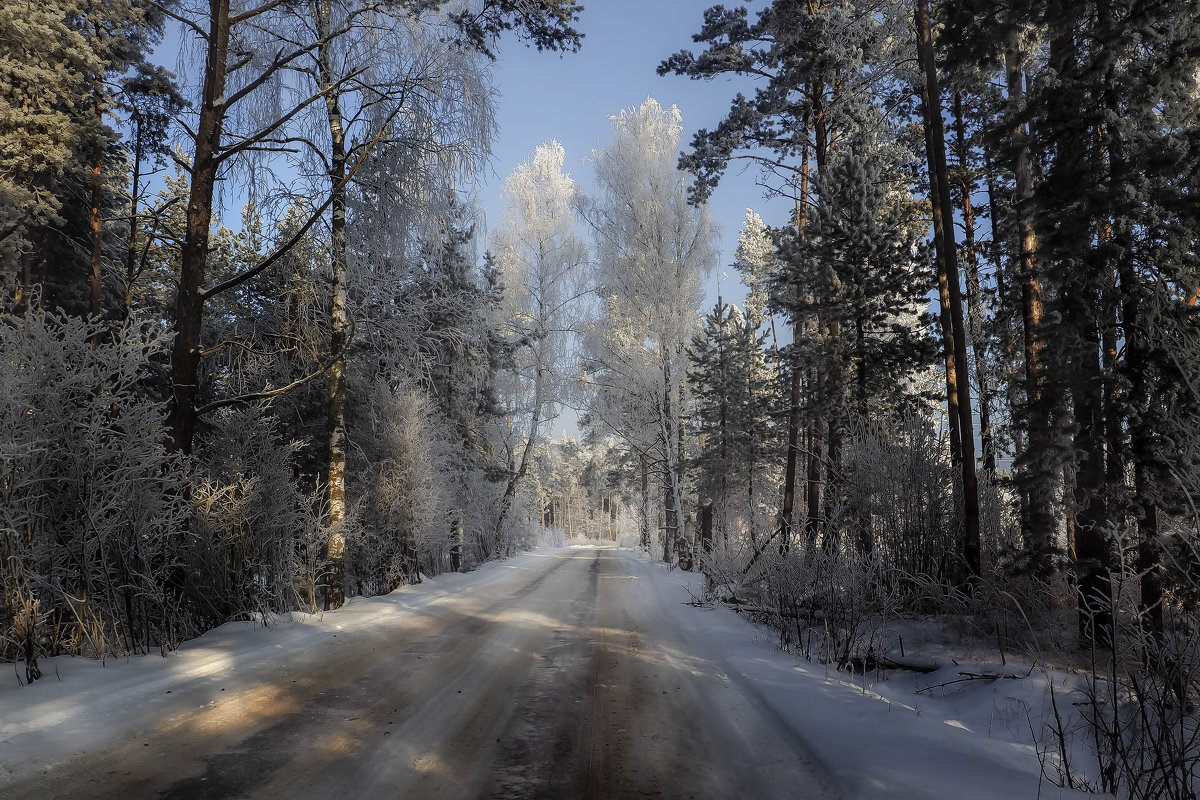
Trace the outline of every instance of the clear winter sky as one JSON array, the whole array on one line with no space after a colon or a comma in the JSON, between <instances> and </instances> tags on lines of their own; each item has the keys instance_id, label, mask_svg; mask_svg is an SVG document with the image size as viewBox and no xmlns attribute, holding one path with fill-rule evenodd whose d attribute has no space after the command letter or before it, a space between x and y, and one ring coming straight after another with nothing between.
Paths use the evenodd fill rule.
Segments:
<instances>
[{"instance_id":1,"label":"clear winter sky","mask_svg":"<svg viewBox=\"0 0 1200 800\"><path fill-rule=\"evenodd\" d=\"M655 74L659 63L678 50L695 47L691 37L701 27L703 11L718 0L585 0L579 28L585 34L580 52L572 54L539 53L508 38L495 66L495 81L498 91L497 130L492 167L478 196L489 227L499 226L503 211L500 193L504 178L520 162L530 160L537 145L556 138L566 149L565 167L587 192L591 185L590 152L608 142L611 116L654 96L664 107L679 106L685 130L681 146L688 147L695 129L715 127L739 89L749 94L748 84L719 79L709 82ZM739 303L744 294L730 265L747 207L756 209L768 224L778 224L755 182L753 168L742 175L736 166L726 174L709 204L722 233L720 266L708 284L706 306L715 301L718 279L723 297Z\"/></svg>"}]
</instances>

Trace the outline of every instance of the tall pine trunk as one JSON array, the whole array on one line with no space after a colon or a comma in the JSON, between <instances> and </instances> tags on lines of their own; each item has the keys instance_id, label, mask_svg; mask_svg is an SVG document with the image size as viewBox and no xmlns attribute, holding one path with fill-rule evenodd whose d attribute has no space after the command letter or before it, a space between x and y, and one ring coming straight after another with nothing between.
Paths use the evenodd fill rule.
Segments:
<instances>
[{"instance_id":1,"label":"tall pine trunk","mask_svg":"<svg viewBox=\"0 0 1200 800\"><path fill-rule=\"evenodd\" d=\"M135 114L133 121L135 127L132 166L132 172L128 227L128 239L125 254L125 281L122 306L122 319L127 321L132 313L133 297L133 287L136 275L137 259L137 235L140 218L139 212L141 174L142 161L144 150L142 125L141 118Z\"/></svg>"},{"instance_id":2,"label":"tall pine trunk","mask_svg":"<svg viewBox=\"0 0 1200 800\"><path fill-rule=\"evenodd\" d=\"M1013 30L1005 41L1005 71L1010 113L1015 122L1010 130L1014 151L1013 171L1016 185L1016 221L1025 364L1026 450L1018 456L1018 484L1021 491L1024 543L1032 575L1044 578L1051 573L1055 533L1055 495L1056 473L1049 454L1054 444L1051 426L1051 400L1047 385L1042 293L1038 262L1038 243L1033 221L1033 186L1027 129L1020 117L1024 103L1024 55L1019 43L1019 32Z\"/></svg>"},{"instance_id":3,"label":"tall pine trunk","mask_svg":"<svg viewBox=\"0 0 1200 800\"><path fill-rule=\"evenodd\" d=\"M102 314L101 282L102 283L103 236L103 169L104 143L101 135L104 106L99 88L93 90L94 121L97 128L92 157L91 172L91 197L89 221L90 238L89 311L92 316L99 318ZM93 333L91 344L96 348L100 343L100 332Z\"/></svg>"},{"instance_id":4,"label":"tall pine trunk","mask_svg":"<svg viewBox=\"0 0 1200 800\"><path fill-rule=\"evenodd\" d=\"M780 518L781 547L785 550L790 547L800 452L801 406L804 378L794 357L791 366L789 401L789 415L784 487ZM810 544L816 541L821 525L822 430L818 420L814 418L808 422L806 433L808 452L806 476L806 539ZM818 171L824 167L829 147L827 121L824 105L825 86L821 80L814 80L807 88L807 107L802 117L806 136L811 131L813 137L815 158ZM800 197L795 217L798 238L802 239L805 235L810 177L809 151L807 145L802 149ZM821 328L821 321L813 318L793 319L793 348L809 331ZM809 377L809 392L821 395L825 381L823 373ZM800 301L805 288L797 282L791 287L796 300Z\"/></svg>"},{"instance_id":5,"label":"tall pine trunk","mask_svg":"<svg viewBox=\"0 0 1200 800\"><path fill-rule=\"evenodd\" d=\"M976 382L978 387L979 427L983 468L990 478L994 478L996 469L996 446L991 423L991 410L993 399L989 381L984 334L983 298L979 278L979 264L976 240L976 227L972 197L974 183L969 172L969 147L966 135L961 92L954 92L954 106L959 180L964 236L964 247L969 330L975 365Z\"/></svg>"},{"instance_id":6,"label":"tall pine trunk","mask_svg":"<svg viewBox=\"0 0 1200 800\"><path fill-rule=\"evenodd\" d=\"M194 443L204 301L203 286L205 278L214 189L217 177L222 132L226 110L226 69L230 31L229 0L209 0L210 28L206 44L205 71L196 134L176 304L176 333L171 352L172 401L167 420L171 449L190 454Z\"/></svg>"},{"instance_id":7,"label":"tall pine trunk","mask_svg":"<svg viewBox=\"0 0 1200 800\"><path fill-rule=\"evenodd\" d=\"M961 555L970 578L981 574L978 486L975 459L974 428L971 410L969 377L966 365L966 342L956 244L953 223L953 208L950 191L938 76L934 57L928 0L914 0L918 58L924 77L922 97L925 116L925 133L933 215L935 249L939 266L939 287L945 287L951 338L946 340L948 379L950 368L954 370L954 386L959 435L957 466L961 471L964 523Z\"/></svg>"},{"instance_id":8,"label":"tall pine trunk","mask_svg":"<svg viewBox=\"0 0 1200 800\"><path fill-rule=\"evenodd\" d=\"M1157 650L1164 633L1163 604L1157 499L1151 468L1155 455L1151 389L1152 349L1147 343L1142 300L1146 292L1135 266L1129 223L1112 225L1113 252L1118 261L1117 277L1125 348L1124 374L1129 388L1124 413L1119 416L1112 409L1108 434L1108 450L1124 456L1124 435L1119 422L1124 417L1129 429L1128 458L1134 462L1133 502L1131 511L1137 522L1137 564L1139 576L1139 612L1151 646ZM1103 178L1120 185L1131 183L1120 125L1114 122L1101 127L1101 152L1107 156ZM1120 105L1114 82L1115 64L1110 63L1103 79L1103 102L1113 120L1120 119ZM1097 21L1101 30L1112 31L1112 10L1108 2L1098 2ZM1122 484L1126 473L1126 458L1120 458L1109 470L1111 484L1119 468ZM1110 404L1115 405L1114 391L1110 391ZM1114 218L1121 212L1114 208Z\"/></svg>"},{"instance_id":9,"label":"tall pine trunk","mask_svg":"<svg viewBox=\"0 0 1200 800\"><path fill-rule=\"evenodd\" d=\"M1063 367L1068 376L1074 422L1074 509L1075 569L1077 576L1079 645L1107 651L1114 643L1114 600L1111 588L1113 513L1107 470L1106 386L1102 369L1105 292L1111 283L1109 256L1097 248L1096 238L1110 221L1091 216L1058 226L1053 243L1055 255L1075 268L1064 272L1056 301L1061 308L1062 339L1068 352ZM1047 180L1053 180L1060 195L1069 200L1079 189L1096 188L1098 163L1091 125L1079 126L1078 118L1094 118L1091 105L1100 100L1088 84L1090 69L1082 61L1079 44L1080 28L1072 23L1063 25L1049 44L1049 67L1063 78L1063 99L1047 110L1048 130L1077 132L1078 139L1061 142L1062 150Z\"/></svg>"},{"instance_id":10,"label":"tall pine trunk","mask_svg":"<svg viewBox=\"0 0 1200 800\"><path fill-rule=\"evenodd\" d=\"M781 547L785 553L790 548L797 481L798 461L800 455L799 438L801 419L802 375L796 359L792 357L789 393L788 442L785 469L784 492L780 518ZM808 426L809 452L806 486L807 505L806 536L810 543L816 538L817 519L813 495L818 492L820 476L819 445L814 443L816 426L810 421ZM794 217L798 239L802 240L805 235L809 182L809 149L806 143L802 150L800 195ZM803 336L807 321L802 319L796 319L793 324L793 353L795 345ZM802 286L797 281L791 288L797 302L801 299ZM805 114L806 128L809 115Z\"/></svg>"}]
</instances>

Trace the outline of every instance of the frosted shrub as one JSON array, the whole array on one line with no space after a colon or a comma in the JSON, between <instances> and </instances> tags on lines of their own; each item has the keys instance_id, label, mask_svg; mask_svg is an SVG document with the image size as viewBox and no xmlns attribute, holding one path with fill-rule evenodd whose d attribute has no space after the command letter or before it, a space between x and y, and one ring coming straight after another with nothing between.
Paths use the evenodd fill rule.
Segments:
<instances>
[{"instance_id":1,"label":"frosted shrub","mask_svg":"<svg viewBox=\"0 0 1200 800\"><path fill-rule=\"evenodd\" d=\"M501 482L493 481L483 469L473 468L461 472L463 504L461 508L463 539L463 564L468 568L511 553L512 528L510 520L523 518L525 508L517 506L525 495L519 492L513 499L509 513L502 516L499 512L505 488Z\"/></svg>"},{"instance_id":2,"label":"frosted shrub","mask_svg":"<svg viewBox=\"0 0 1200 800\"><path fill-rule=\"evenodd\" d=\"M1195 712L1200 689L1200 621L1194 604L1169 591L1155 614L1161 614L1161 629L1150 611L1137 605L1142 589L1135 548L1118 548L1119 559L1112 574L1114 604L1119 620L1111 646L1094 650L1085 688L1070 700L1086 722L1087 747L1093 752L1095 781L1091 780L1089 765L1077 758L1074 775L1069 769L1058 776L1060 785L1094 787L1140 800L1192 800L1200 795L1200 720ZM1194 539L1196 532L1176 523L1174 535Z\"/></svg>"},{"instance_id":3,"label":"frosted shrub","mask_svg":"<svg viewBox=\"0 0 1200 800\"><path fill-rule=\"evenodd\" d=\"M886 579L886 569L876 557L816 548L803 552L792 551L782 556L772 553L766 569L771 590L768 621L779 629L781 647L801 653L808 659L844 667L868 662L882 654L880 643L888 618L899 612L899 604L893 582Z\"/></svg>"},{"instance_id":4,"label":"frosted shrub","mask_svg":"<svg viewBox=\"0 0 1200 800\"><path fill-rule=\"evenodd\" d=\"M358 524L348 528L349 565L348 586L363 594L384 594L404 584L419 582L423 565L426 572L437 572L452 532L447 517L446 501L439 479L447 470L447 447L430 397L421 389L409 386L393 390L381 378L373 385L364 428L356 434L365 460L360 473L361 496L357 500L355 514Z\"/></svg>"},{"instance_id":5,"label":"frosted shrub","mask_svg":"<svg viewBox=\"0 0 1200 800\"><path fill-rule=\"evenodd\" d=\"M292 474L300 443L282 439L278 422L264 405L220 413L209 420L209 429L202 439L200 453L206 469L191 491L195 509L192 523L191 580L203 582L190 593L203 617L215 625L237 617L260 616L311 604L309 595L314 579L314 560L322 551L320 532L322 515L310 492L306 492Z\"/></svg>"},{"instance_id":6,"label":"frosted shrub","mask_svg":"<svg viewBox=\"0 0 1200 800\"><path fill-rule=\"evenodd\" d=\"M131 324L110 333L103 324L54 314L32 314L0 324L0 540L0 657L25 659L28 679L38 677L38 655L74 652L97 656L171 646L182 632L175 578L180 574L180 534L188 514L183 492L186 476L184 459L167 453L164 403L148 398L140 384L148 377L150 362L164 355L168 336L159 326Z\"/></svg>"},{"instance_id":7,"label":"frosted shrub","mask_svg":"<svg viewBox=\"0 0 1200 800\"><path fill-rule=\"evenodd\" d=\"M961 570L952 555L961 550L952 532L956 530L952 471L944 453L946 449L927 419L913 413L883 424L859 420L852 424L844 455L848 516L844 525L853 529L854 546L875 554L883 564L907 574L932 576L950 584Z\"/></svg>"}]
</instances>

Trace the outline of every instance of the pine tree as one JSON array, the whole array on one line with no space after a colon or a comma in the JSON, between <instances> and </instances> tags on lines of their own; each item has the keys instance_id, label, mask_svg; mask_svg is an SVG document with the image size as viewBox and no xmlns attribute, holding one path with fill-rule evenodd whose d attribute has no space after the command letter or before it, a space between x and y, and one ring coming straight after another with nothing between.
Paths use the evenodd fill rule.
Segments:
<instances>
[{"instance_id":1,"label":"pine tree","mask_svg":"<svg viewBox=\"0 0 1200 800\"><path fill-rule=\"evenodd\" d=\"M854 3L815 2L806 4L777 0L759 11L753 22L746 7L715 6L705 11L703 25L693 39L706 47L698 53L682 50L661 63L658 70L706 80L723 74L741 76L758 82L752 98L739 93L731 102L729 113L713 128L699 130L679 164L698 176L691 194L694 201L705 199L733 160L747 159L760 165L764 184L797 204L792 224L802 232L810 202L809 187L814 174L820 172L842 136L858 128L874 91L882 91L890 76L888 66L902 58L907 26L896 2L876 4L866 11ZM790 540L799 460L802 397L806 391L819 391L825 374L805 375L798 364L791 364L787 463L779 520L785 547ZM827 453L837 453L836 431L809 421L808 526L810 537L817 526L822 465L837 459L821 458L822 440L832 438ZM793 341L829 323L816 319L793 318ZM806 287L793 285L784 291L799 301ZM836 329L826 332L837 339Z\"/></svg>"},{"instance_id":2,"label":"pine tree","mask_svg":"<svg viewBox=\"0 0 1200 800\"><path fill-rule=\"evenodd\" d=\"M767 364L758 325L737 308L718 299L687 351L691 364L688 373L697 409L697 434L700 444L693 462L700 507L710 507L715 531L727 541L730 536L744 534L756 551L766 544L758 522L771 497L765 473L771 461L779 455L773 423L783 404L777 377Z\"/></svg>"},{"instance_id":3,"label":"pine tree","mask_svg":"<svg viewBox=\"0 0 1200 800\"><path fill-rule=\"evenodd\" d=\"M1033 115L1032 128L1042 143L1043 178L1035 190L1039 239L1055 294L1053 301L1057 322L1054 373L1071 399L1075 469L1075 557L1079 568L1080 640L1106 646L1113 644L1114 604L1109 578L1119 534L1129 527L1136 530L1138 569L1143 577L1142 607L1150 620L1161 619L1158 513L1173 506L1173 487L1195 470L1176 436L1195 419L1197 397L1179 387L1195 384L1194 363L1179 356L1196 352L1198 334L1182 309L1198 283L1193 244L1200 221L1188 188L1196 173L1199 126L1193 112L1200 61L1200 12L1190 5L1137 5L1101 0L1049 9L1045 20L1051 37L1046 68L1056 74L1055 101Z\"/></svg>"},{"instance_id":4,"label":"pine tree","mask_svg":"<svg viewBox=\"0 0 1200 800\"><path fill-rule=\"evenodd\" d=\"M59 270L59 264L48 265L45 254L34 248L41 242L34 229L61 224L67 185L79 168L79 154L88 136L88 77L104 70L101 61L80 33L68 21L79 9L73 0L5 3L0 8L0 269L6 294L19 309L28 301L36 271ZM62 283L71 285L74 274Z\"/></svg>"},{"instance_id":5,"label":"pine tree","mask_svg":"<svg viewBox=\"0 0 1200 800\"><path fill-rule=\"evenodd\" d=\"M928 364L933 352L919 311L931 286L913 202L896 189L898 176L885 168L885 152L868 139L855 141L831 157L816 186L817 202L805 235L784 242L782 248L789 270L779 278L785 285L804 285L804 296L786 305L793 320L817 314L836 335L802 338L792 344L797 359L815 366L826 378L809 411L830 420L830 463L837 466L837 450L853 416L863 420L880 409L901 410L905 387L912 377ZM839 500L835 471L825 498L827 508ZM872 543L861 539L858 545L868 551ZM827 530L831 544L840 532Z\"/></svg>"},{"instance_id":6,"label":"pine tree","mask_svg":"<svg viewBox=\"0 0 1200 800\"><path fill-rule=\"evenodd\" d=\"M1023 1L1003 4L960 2L940 4L948 24L940 41L951 65L959 71L983 68L1005 87L1003 102L991 112L994 128L984 142L989 149L989 190L995 240L1007 251L1007 264L997 264L997 290L1003 307L1013 309L1012 318L1020 321L1024 381L1010 388L1014 416L1019 422L1014 432L1016 485L1019 492L1023 547L1018 566L1043 580L1052 573L1054 555L1062 550L1055 544L1063 459L1059 420L1062 400L1049 378L1048 349L1051 334L1047 327L1045 301L1045 270L1035 223L1034 178L1038 133L1030 130L1026 80L1037 69L1030 52L1043 27L1041 19Z\"/></svg>"}]
</instances>

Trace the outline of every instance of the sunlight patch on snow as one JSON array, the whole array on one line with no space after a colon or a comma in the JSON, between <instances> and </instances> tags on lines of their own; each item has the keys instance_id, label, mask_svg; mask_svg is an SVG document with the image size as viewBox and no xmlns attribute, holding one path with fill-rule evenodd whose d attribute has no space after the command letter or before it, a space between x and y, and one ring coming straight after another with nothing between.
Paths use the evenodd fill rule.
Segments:
<instances>
[{"instance_id":1,"label":"sunlight patch on snow","mask_svg":"<svg viewBox=\"0 0 1200 800\"><path fill-rule=\"evenodd\" d=\"M183 678L195 678L224 673L234 667L233 651L227 648L213 648L191 648L187 651L189 655L187 659L173 660L169 671L175 676Z\"/></svg>"},{"instance_id":2,"label":"sunlight patch on snow","mask_svg":"<svg viewBox=\"0 0 1200 800\"><path fill-rule=\"evenodd\" d=\"M437 753L429 752L415 759L413 765L415 770L422 775L443 774L447 771L445 764Z\"/></svg>"},{"instance_id":3,"label":"sunlight patch on snow","mask_svg":"<svg viewBox=\"0 0 1200 800\"><path fill-rule=\"evenodd\" d=\"M540 613L522 609L510 609L495 613L481 613L474 616L498 624L505 624L517 622L522 623L528 627L555 628L562 626L561 620Z\"/></svg>"},{"instance_id":4,"label":"sunlight patch on snow","mask_svg":"<svg viewBox=\"0 0 1200 800\"><path fill-rule=\"evenodd\" d=\"M66 697L59 700L32 704L24 722L18 722L8 718L0 718L0 743L11 737L25 732L59 725L69 721L79 713L78 698Z\"/></svg>"},{"instance_id":5,"label":"sunlight patch on snow","mask_svg":"<svg viewBox=\"0 0 1200 800\"><path fill-rule=\"evenodd\" d=\"M349 733L339 733L335 734L326 734L321 737L319 745L322 750L327 753L341 755L348 754L356 750L361 744L361 740L357 737L349 735Z\"/></svg>"}]
</instances>

